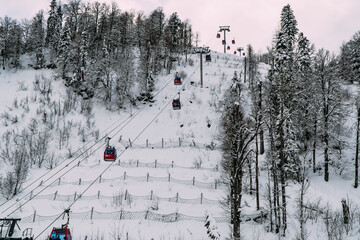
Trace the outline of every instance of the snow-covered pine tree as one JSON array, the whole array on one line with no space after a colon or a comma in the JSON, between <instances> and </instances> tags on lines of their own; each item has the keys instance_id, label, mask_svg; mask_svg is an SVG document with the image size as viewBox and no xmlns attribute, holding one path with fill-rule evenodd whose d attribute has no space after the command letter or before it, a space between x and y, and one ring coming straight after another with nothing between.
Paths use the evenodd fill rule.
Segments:
<instances>
[{"instance_id":1,"label":"snow-covered pine tree","mask_svg":"<svg viewBox=\"0 0 360 240\"><path fill-rule=\"evenodd\" d=\"M66 20L62 33L60 41L60 43L57 56L57 62L59 74L60 74L62 78L67 79L65 78L70 77L69 75L70 55L71 47L71 43L70 28Z\"/></svg>"},{"instance_id":2,"label":"snow-covered pine tree","mask_svg":"<svg viewBox=\"0 0 360 240\"><path fill-rule=\"evenodd\" d=\"M54 63L56 59L61 35L62 21L62 15L61 6L58 6L56 0L52 0L50 4L50 7L49 16L47 20L47 24L45 42L45 46L49 48L50 52L50 63Z\"/></svg>"},{"instance_id":3,"label":"snow-covered pine tree","mask_svg":"<svg viewBox=\"0 0 360 240\"><path fill-rule=\"evenodd\" d=\"M215 240L221 239L220 238L220 234L217 229L216 222L212 215L207 213L206 216L206 220L204 225L207 229L207 233L210 239Z\"/></svg>"},{"instance_id":4,"label":"snow-covered pine tree","mask_svg":"<svg viewBox=\"0 0 360 240\"><path fill-rule=\"evenodd\" d=\"M287 227L286 200L286 181L289 174L298 172L296 164L296 150L294 126L292 121L294 109L294 98L296 95L296 83L294 78L295 74L295 52L296 36L298 32L296 20L290 5L285 5L282 10L281 15L280 27L275 36L272 53L274 57L269 73L268 100L268 118L270 122L268 125L272 127L269 131L272 146L270 148L273 152L269 155L272 166L274 182L274 191L277 191L278 180L280 181L281 189L281 205L273 207L277 212L276 216L278 216L276 230L277 232L281 226L281 234L284 235ZM279 203L277 198L274 204ZM277 193L273 193L278 197Z\"/></svg>"}]
</instances>

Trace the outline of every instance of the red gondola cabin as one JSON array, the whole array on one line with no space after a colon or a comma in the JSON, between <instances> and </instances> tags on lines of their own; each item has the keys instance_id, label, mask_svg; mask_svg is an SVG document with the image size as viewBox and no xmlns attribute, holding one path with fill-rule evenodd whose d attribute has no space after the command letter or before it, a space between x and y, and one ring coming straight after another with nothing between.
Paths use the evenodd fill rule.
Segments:
<instances>
[{"instance_id":1,"label":"red gondola cabin","mask_svg":"<svg viewBox=\"0 0 360 240\"><path fill-rule=\"evenodd\" d=\"M211 55L209 54L207 54L205 58L206 63L207 62L211 62Z\"/></svg>"},{"instance_id":2,"label":"red gondola cabin","mask_svg":"<svg viewBox=\"0 0 360 240\"><path fill-rule=\"evenodd\" d=\"M104 153L104 161L115 161L117 157L117 153L115 147L108 146L105 150Z\"/></svg>"},{"instance_id":3,"label":"red gondola cabin","mask_svg":"<svg viewBox=\"0 0 360 240\"><path fill-rule=\"evenodd\" d=\"M220 33L218 33L217 36L217 38L220 38Z\"/></svg>"},{"instance_id":4,"label":"red gondola cabin","mask_svg":"<svg viewBox=\"0 0 360 240\"><path fill-rule=\"evenodd\" d=\"M70 240L72 239L71 236L70 230L65 226L61 228L56 228L54 227L49 238L49 240Z\"/></svg>"},{"instance_id":5,"label":"red gondola cabin","mask_svg":"<svg viewBox=\"0 0 360 240\"><path fill-rule=\"evenodd\" d=\"M226 41L224 40L222 40L222 44L225 45L226 45Z\"/></svg>"},{"instance_id":6,"label":"red gondola cabin","mask_svg":"<svg viewBox=\"0 0 360 240\"><path fill-rule=\"evenodd\" d=\"M235 52L234 50L234 54L237 54L236 50Z\"/></svg>"},{"instance_id":7,"label":"red gondola cabin","mask_svg":"<svg viewBox=\"0 0 360 240\"><path fill-rule=\"evenodd\" d=\"M181 85L182 84L180 76L176 76L174 80L174 84L177 85Z\"/></svg>"},{"instance_id":8,"label":"red gondola cabin","mask_svg":"<svg viewBox=\"0 0 360 240\"><path fill-rule=\"evenodd\" d=\"M235 44L235 40L232 40L232 44Z\"/></svg>"},{"instance_id":9,"label":"red gondola cabin","mask_svg":"<svg viewBox=\"0 0 360 240\"><path fill-rule=\"evenodd\" d=\"M181 108L181 106L180 99L173 99L172 104L173 109L176 110L180 110Z\"/></svg>"},{"instance_id":10,"label":"red gondola cabin","mask_svg":"<svg viewBox=\"0 0 360 240\"><path fill-rule=\"evenodd\" d=\"M230 46L227 46L227 50L230 50Z\"/></svg>"}]
</instances>

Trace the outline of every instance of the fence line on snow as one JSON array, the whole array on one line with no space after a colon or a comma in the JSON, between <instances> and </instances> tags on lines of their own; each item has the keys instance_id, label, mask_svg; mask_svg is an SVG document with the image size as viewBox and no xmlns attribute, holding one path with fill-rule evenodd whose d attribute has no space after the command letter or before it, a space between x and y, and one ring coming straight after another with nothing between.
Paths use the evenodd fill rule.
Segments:
<instances>
[{"instance_id":1,"label":"fence line on snow","mask_svg":"<svg viewBox=\"0 0 360 240\"><path fill-rule=\"evenodd\" d=\"M177 168L192 169L201 170L218 171L219 169L218 165L213 168L202 167L200 163L196 164L194 164L194 166L189 167L183 166L179 166L174 163L174 161L172 161L170 165L170 163L164 163L158 162L155 158L154 162L140 162L139 160L127 162L124 162L119 160L117 164L117 166L130 167L140 167L159 168Z\"/></svg>"},{"instance_id":2,"label":"fence line on snow","mask_svg":"<svg viewBox=\"0 0 360 240\"><path fill-rule=\"evenodd\" d=\"M90 211L75 213L70 213L71 220L134 220L145 219L158 222L165 222L167 223L185 221L191 221L205 222L207 216L192 216L179 213L159 214L148 210L140 211L126 211L122 210L111 212L100 212L94 211L94 206ZM45 216L39 215L35 212L31 215L26 217L22 217L21 220L22 223L31 223L45 221L50 221L55 219L60 215ZM229 221L228 217L220 216L214 216L215 221L219 223L228 223ZM63 213L63 221L66 217Z\"/></svg>"},{"instance_id":3,"label":"fence line on snow","mask_svg":"<svg viewBox=\"0 0 360 240\"><path fill-rule=\"evenodd\" d=\"M206 189L216 189L225 187L225 185L220 182L216 180L213 182L205 182L197 181L194 176L191 180L185 180L173 178L170 173L166 176L152 176L148 173L144 176L133 176L127 175L126 171L125 170L123 174L121 177L113 178L104 178L100 175L98 182L99 183L108 182L112 182L118 180L133 180L146 182L155 181L172 182L174 183L188 185ZM94 182L92 181L85 181L80 178L76 181L66 182L61 180L61 178L58 178L58 181L55 182L50 185L53 186L64 184L77 185L90 184Z\"/></svg>"},{"instance_id":4,"label":"fence line on snow","mask_svg":"<svg viewBox=\"0 0 360 240\"><path fill-rule=\"evenodd\" d=\"M74 194L64 195L58 194L57 190L54 194L38 195L33 197L32 191L29 196L25 198L25 200L34 199L43 200L74 201L75 199L84 200L97 200L95 199L104 200L111 200L115 203L117 203L128 200L130 201L135 200L163 201L169 202L191 204L197 204L216 205L221 206L221 203L217 200L209 199L205 198L202 192L199 197L193 199L181 198L177 192L174 197L160 197L154 194L152 190L151 190L150 194L141 196L137 195L131 194L126 189L125 193L120 193L116 195L112 196L108 196L102 195L100 191L95 195L85 196L79 195L76 191Z\"/></svg>"},{"instance_id":5,"label":"fence line on snow","mask_svg":"<svg viewBox=\"0 0 360 240\"><path fill-rule=\"evenodd\" d=\"M184 141L183 139L179 138L176 140L165 141L163 137L160 142L152 143L151 144L147 138L145 142L146 143L141 144L135 143L130 139L126 140L124 140L121 135L118 141L120 143L125 147L130 148L132 147L137 148L152 148L150 149L159 148L166 148L183 147L185 146L199 148L204 148L208 150L218 150L219 148L216 143L212 142L208 143L202 143L194 140L190 141Z\"/></svg>"}]
</instances>

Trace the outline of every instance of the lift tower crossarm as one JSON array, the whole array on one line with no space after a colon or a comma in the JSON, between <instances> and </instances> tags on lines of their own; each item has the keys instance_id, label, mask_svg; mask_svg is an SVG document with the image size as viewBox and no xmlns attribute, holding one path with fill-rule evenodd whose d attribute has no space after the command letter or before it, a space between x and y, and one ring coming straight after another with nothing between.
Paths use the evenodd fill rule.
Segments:
<instances>
[{"instance_id":1,"label":"lift tower crossarm","mask_svg":"<svg viewBox=\"0 0 360 240\"><path fill-rule=\"evenodd\" d=\"M219 32L224 32L224 38L223 40L225 44L223 44L224 46L224 53L226 53L226 33L227 31L230 32L230 26L219 26L220 30L219 28Z\"/></svg>"}]
</instances>

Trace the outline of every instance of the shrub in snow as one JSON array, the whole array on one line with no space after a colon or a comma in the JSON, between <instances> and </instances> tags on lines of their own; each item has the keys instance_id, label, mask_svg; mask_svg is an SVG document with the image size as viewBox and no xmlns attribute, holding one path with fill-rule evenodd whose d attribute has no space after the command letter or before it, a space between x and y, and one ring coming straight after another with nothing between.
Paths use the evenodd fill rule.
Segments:
<instances>
[{"instance_id":1,"label":"shrub in snow","mask_svg":"<svg viewBox=\"0 0 360 240\"><path fill-rule=\"evenodd\" d=\"M220 239L220 234L217 229L216 222L215 220L211 215L207 214L206 217L205 225L204 225L207 229L207 233L210 239L214 239L215 240Z\"/></svg>"}]
</instances>

